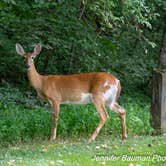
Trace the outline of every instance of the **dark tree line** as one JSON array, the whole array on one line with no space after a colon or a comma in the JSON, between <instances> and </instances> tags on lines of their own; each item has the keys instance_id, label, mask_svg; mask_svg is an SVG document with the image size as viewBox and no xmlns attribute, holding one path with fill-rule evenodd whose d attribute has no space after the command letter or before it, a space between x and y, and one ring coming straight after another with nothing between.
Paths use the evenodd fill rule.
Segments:
<instances>
[{"instance_id":1,"label":"dark tree line","mask_svg":"<svg viewBox=\"0 0 166 166\"><path fill-rule=\"evenodd\" d=\"M0 74L1 82L8 82L14 84L22 85L26 84L26 79L24 66L21 58L15 53L15 43L20 43L24 46L26 51L32 51L33 47L36 43L42 43L43 47L41 55L37 58L36 63L38 71L43 74L65 74L95 71L105 71L112 72L120 78L124 89L137 88L147 91L151 81L152 70L158 63L164 28L164 24L166 8L166 2L161 0L127 0L123 1L97 0L93 1L89 0L65 0L57 1L51 0L47 1L37 0L0 0Z\"/></svg>"}]
</instances>

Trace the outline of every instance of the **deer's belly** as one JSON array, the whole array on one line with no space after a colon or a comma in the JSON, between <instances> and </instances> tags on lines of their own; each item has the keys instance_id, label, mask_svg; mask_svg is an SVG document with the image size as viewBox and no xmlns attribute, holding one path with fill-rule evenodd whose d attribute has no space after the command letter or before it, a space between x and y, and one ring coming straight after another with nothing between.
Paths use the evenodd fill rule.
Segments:
<instances>
[{"instance_id":1,"label":"deer's belly","mask_svg":"<svg viewBox=\"0 0 166 166\"><path fill-rule=\"evenodd\" d=\"M71 98L72 99L66 100L61 102L61 104L86 104L91 103L92 99L92 94L90 93L82 93L80 97L79 96L79 100L75 100Z\"/></svg>"}]
</instances>

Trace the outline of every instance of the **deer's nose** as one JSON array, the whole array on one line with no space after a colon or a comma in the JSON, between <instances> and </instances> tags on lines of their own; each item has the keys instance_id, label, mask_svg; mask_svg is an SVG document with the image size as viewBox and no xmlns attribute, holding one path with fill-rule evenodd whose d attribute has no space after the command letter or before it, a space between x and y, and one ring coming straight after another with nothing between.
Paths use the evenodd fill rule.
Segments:
<instances>
[{"instance_id":1,"label":"deer's nose","mask_svg":"<svg viewBox=\"0 0 166 166\"><path fill-rule=\"evenodd\" d=\"M27 63L25 63L26 70L27 69L31 68L29 67L31 66Z\"/></svg>"}]
</instances>

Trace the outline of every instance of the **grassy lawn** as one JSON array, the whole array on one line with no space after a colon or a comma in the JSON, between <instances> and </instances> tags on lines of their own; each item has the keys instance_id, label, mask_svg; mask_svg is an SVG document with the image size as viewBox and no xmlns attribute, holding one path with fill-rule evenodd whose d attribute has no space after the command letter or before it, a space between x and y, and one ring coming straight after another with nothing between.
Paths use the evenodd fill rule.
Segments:
<instances>
[{"instance_id":1,"label":"grassy lawn","mask_svg":"<svg viewBox=\"0 0 166 166\"><path fill-rule=\"evenodd\" d=\"M149 136L155 133L150 124L150 98L141 93L127 94L122 95L119 101L122 106L126 109L127 117L126 115L127 130L129 137L125 143L120 142L121 130L120 118L110 110L108 110L110 117L102 129L96 141L92 142L88 142L86 138L90 136L96 127L99 121L98 114L93 105L79 106L61 106L60 116L58 122L58 138L52 145L47 141L50 135L51 125L51 108L47 103L43 103L38 100L35 95L25 91L20 91L18 88L2 87L0 89L0 165L4 166L11 165L17 165L22 166L26 165L30 166L61 165L72 166L111 165L127 166L132 163L136 166L142 166L146 165L151 166L161 165L166 166L166 137L162 136Z\"/></svg>"},{"instance_id":2,"label":"grassy lawn","mask_svg":"<svg viewBox=\"0 0 166 166\"><path fill-rule=\"evenodd\" d=\"M56 142L50 145L47 141L41 142L28 143L20 145L12 146L8 148L2 148L0 151L0 165L27 165L31 166L42 165L42 166L47 165L71 165L75 166L80 165L86 166L97 165L117 165L122 166L129 165L129 163L133 163L133 164L138 166L151 165L149 166L156 165L162 165L166 164L166 137L162 137L142 136L141 137L137 136L128 138L126 142L122 143L118 138L113 140L109 137L100 137L96 141L92 142L87 142L87 140L63 140L59 138Z\"/></svg>"}]
</instances>

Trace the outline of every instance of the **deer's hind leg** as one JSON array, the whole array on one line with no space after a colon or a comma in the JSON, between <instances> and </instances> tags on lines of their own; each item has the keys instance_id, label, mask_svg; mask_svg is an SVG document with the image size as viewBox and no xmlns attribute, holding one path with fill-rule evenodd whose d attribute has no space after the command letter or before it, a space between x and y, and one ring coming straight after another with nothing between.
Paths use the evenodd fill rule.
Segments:
<instances>
[{"instance_id":1,"label":"deer's hind leg","mask_svg":"<svg viewBox=\"0 0 166 166\"><path fill-rule=\"evenodd\" d=\"M112 104L109 106L112 111L117 113L120 117L121 118L122 132L122 140L125 140L127 138L126 125L126 114L125 109L120 106L116 101L114 104Z\"/></svg>"},{"instance_id":2,"label":"deer's hind leg","mask_svg":"<svg viewBox=\"0 0 166 166\"><path fill-rule=\"evenodd\" d=\"M93 102L98 112L100 117L100 121L97 127L90 138L89 137L89 141L91 141L95 140L95 139L99 133L101 129L109 117L109 116L106 111L105 107L105 103L103 98L99 96L95 95L93 95Z\"/></svg>"}]
</instances>

